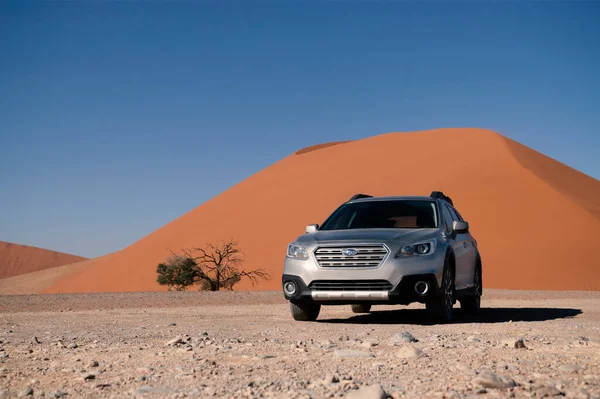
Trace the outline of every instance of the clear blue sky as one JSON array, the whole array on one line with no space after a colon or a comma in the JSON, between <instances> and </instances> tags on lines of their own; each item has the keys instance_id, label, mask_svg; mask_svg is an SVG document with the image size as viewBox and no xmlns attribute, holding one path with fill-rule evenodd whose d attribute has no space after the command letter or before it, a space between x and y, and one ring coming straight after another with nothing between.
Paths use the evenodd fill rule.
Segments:
<instances>
[{"instance_id":1,"label":"clear blue sky","mask_svg":"<svg viewBox=\"0 0 600 399\"><path fill-rule=\"evenodd\" d=\"M121 249L261 169L304 146L322 142L361 138L385 132L472 126L493 129L599 179L600 173L600 2L315 2L0 2L0 239L94 257Z\"/></svg>"}]
</instances>

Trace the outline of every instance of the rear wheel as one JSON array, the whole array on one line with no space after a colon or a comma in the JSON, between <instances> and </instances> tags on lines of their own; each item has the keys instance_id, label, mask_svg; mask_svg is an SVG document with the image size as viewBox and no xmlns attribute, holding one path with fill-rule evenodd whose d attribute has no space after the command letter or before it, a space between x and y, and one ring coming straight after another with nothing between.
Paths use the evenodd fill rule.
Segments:
<instances>
[{"instance_id":1,"label":"rear wheel","mask_svg":"<svg viewBox=\"0 0 600 399\"><path fill-rule=\"evenodd\" d=\"M474 273L474 280L473 295L468 296L460 299L461 308L464 313L473 315L478 313L480 309L480 304L482 292L482 281L481 264L479 260L478 261Z\"/></svg>"},{"instance_id":2,"label":"rear wheel","mask_svg":"<svg viewBox=\"0 0 600 399\"><path fill-rule=\"evenodd\" d=\"M312 321L316 320L319 314L321 305L313 303L298 303L290 302L290 309L293 319L299 321Z\"/></svg>"},{"instance_id":3,"label":"rear wheel","mask_svg":"<svg viewBox=\"0 0 600 399\"><path fill-rule=\"evenodd\" d=\"M444 268L442 282L442 295L433 299L426 303L426 308L432 318L433 319L438 322L447 322L452 320L453 316L454 294L454 273L447 259Z\"/></svg>"},{"instance_id":4,"label":"rear wheel","mask_svg":"<svg viewBox=\"0 0 600 399\"><path fill-rule=\"evenodd\" d=\"M355 305L351 305L351 306L353 313L369 313L371 308L371 305L369 304L353 304Z\"/></svg>"}]
</instances>

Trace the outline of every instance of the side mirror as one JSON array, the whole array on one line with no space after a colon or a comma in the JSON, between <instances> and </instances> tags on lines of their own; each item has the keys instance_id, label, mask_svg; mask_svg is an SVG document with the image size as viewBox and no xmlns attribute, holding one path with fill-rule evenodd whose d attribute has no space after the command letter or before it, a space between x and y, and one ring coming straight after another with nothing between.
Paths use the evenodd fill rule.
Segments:
<instances>
[{"instance_id":1,"label":"side mirror","mask_svg":"<svg viewBox=\"0 0 600 399\"><path fill-rule=\"evenodd\" d=\"M307 233L312 233L316 232L319 226L318 224L310 224L306 226L305 231Z\"/></svg>"},{"instance_id":2,"label":"side mirror","mask_svg":"<svg viewBox=\"0 0 600 399\"><path fill-rule=\"evenodd\" d=\"M453 221L452 229L455 234L463 234L468 233L469 229L469 226L467 222L463 221Z\"/></svg>"}]
</instances>

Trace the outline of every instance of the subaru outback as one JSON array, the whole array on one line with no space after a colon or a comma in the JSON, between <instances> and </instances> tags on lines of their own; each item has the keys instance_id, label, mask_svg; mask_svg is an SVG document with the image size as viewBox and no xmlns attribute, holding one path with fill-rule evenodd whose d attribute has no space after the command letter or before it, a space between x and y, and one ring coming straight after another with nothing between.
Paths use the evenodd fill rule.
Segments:
<instances>
[{"instance_id":1,"label":"subaru outback","mask_svg":"<svg viewBox=\"0 0 600 399\"><path fill-rule=\"evenodd\" d=\"M437 322L447 322L453 318L453 307L458 300L464 313L476 314L479 310L482 291L482 264L476 240L470 233L468 224L456 209L450 197L439 191L433 191L429 197L374 197L364 194L357 194L333 212L321 225L307 225L305 233L288 245L282 280L283 295L289 302L294 320L313 321L317 319L322 305L350 305L354 313L369 313L372 305L424 303L428 312Z\"/></svg>"}]
</instances>

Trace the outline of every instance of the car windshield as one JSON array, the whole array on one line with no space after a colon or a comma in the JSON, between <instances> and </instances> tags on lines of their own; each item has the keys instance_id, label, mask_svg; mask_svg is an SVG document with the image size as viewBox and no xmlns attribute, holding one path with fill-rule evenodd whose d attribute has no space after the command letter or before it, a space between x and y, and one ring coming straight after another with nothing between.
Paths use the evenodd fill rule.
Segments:
<instances>
[{"instance_id":1,"label":"car windshield","mask_svg":"<svg viewBox=\"0 0 600 399\"><path fill-rule=\"evenodd\" d=\"M436 228L438 225L436 207L434 201L414 200L380 200L376 201L368 201L351 203L345 204L340 207L325 221L319 230L367 229L396 228Z\"/></svg>"}]
</instances>

